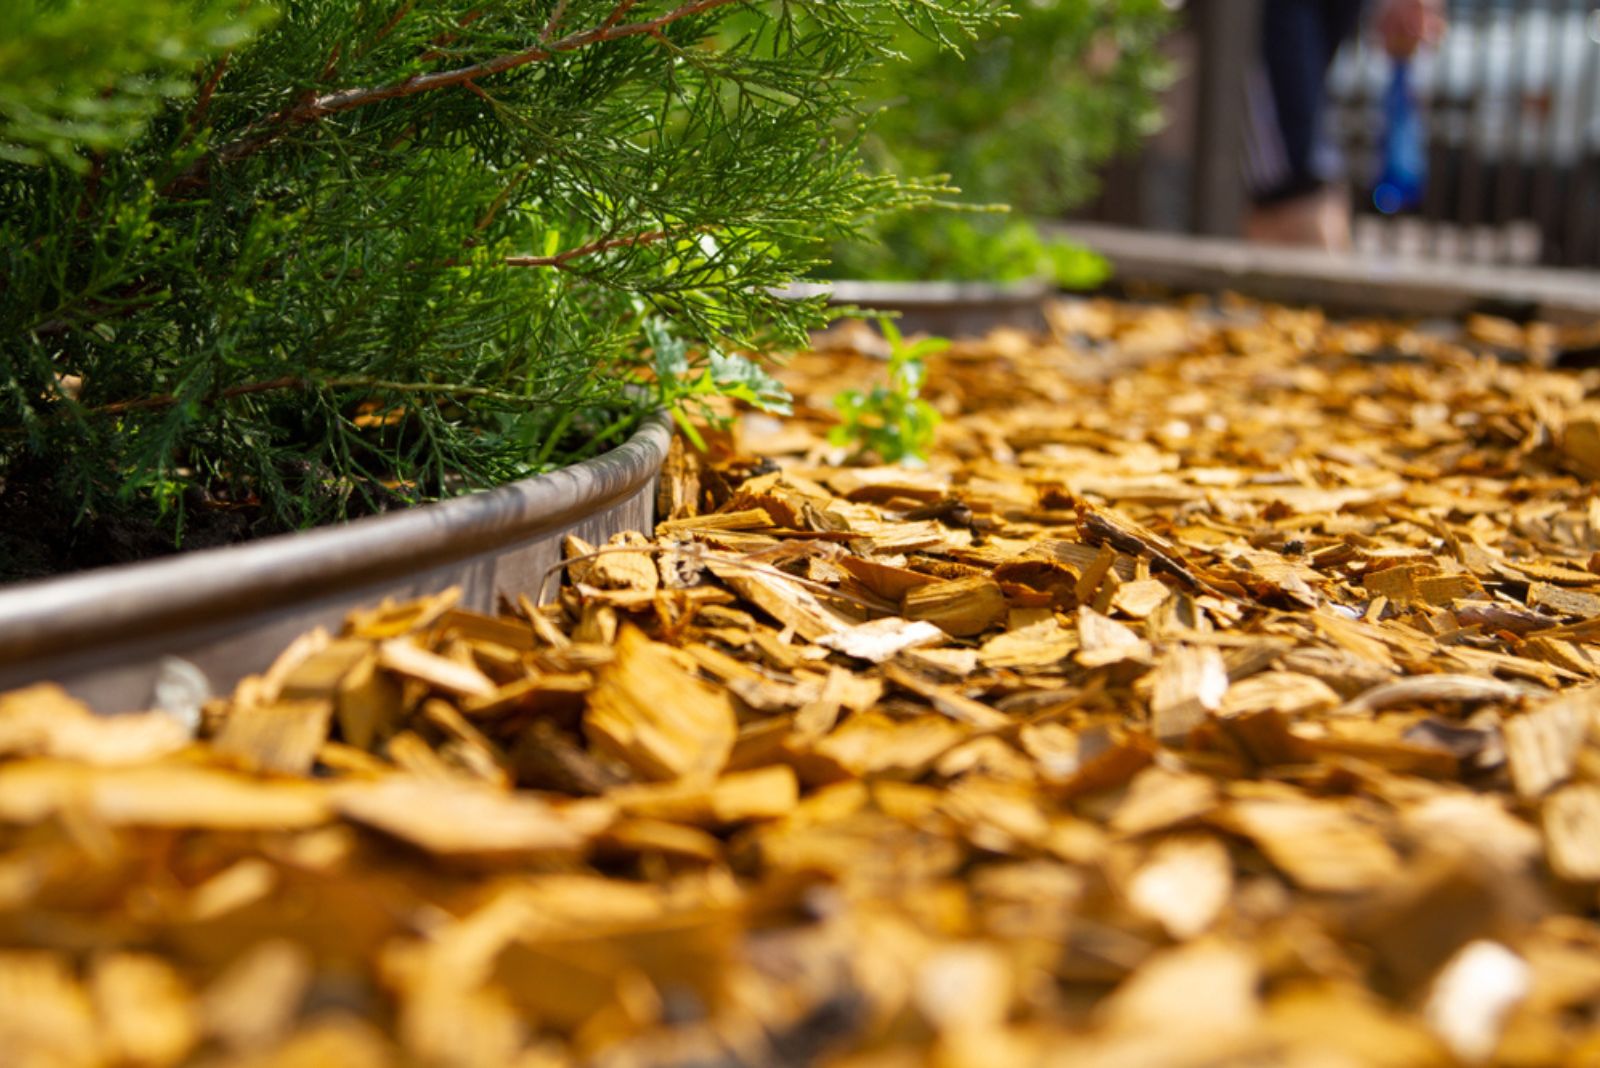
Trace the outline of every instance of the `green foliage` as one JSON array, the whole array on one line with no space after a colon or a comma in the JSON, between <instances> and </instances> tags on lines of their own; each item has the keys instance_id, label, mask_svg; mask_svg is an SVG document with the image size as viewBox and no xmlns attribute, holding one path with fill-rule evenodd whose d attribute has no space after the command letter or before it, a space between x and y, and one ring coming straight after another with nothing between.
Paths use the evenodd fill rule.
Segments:
<instances>
[{"instance_id":1,"label":"green foliage","mask_svg":"<svg viewBox=\"0 0 1600 1068\"><path fill-rule=\"evenodd\" d=\"M1094 263L1071 246L1043 239L1029 219L1059 216L1094 193L1094 167L1155 128L1159 118L1154 102L1168 75L1157 49L1171 22L1163 0L1031 0L1015 5L1016 16L975 41L960 61L910 37L903 43L909 62L882 69L868 96L883 110L864 141L865 154L880 174L946 174L962 196L939 201L954 210L885 214L872 242L843 244L830 271L835 277L928 278L993 281L1043 277L1073 288L1097 282ZM1007 207L1027 219L1003 214Z\"/></svg>"},{"instance_id":2,"label":"green foliage","mask_svg":"<svg viewBox=\"0 0 1600 1068\"><path fill-rule=\"evenodd\" d=\"M767 412L786 415L792 412L791 399L786 389L756 361L738 353L724 353L713 347L694 350L680 338L673 335L667 323L653 319L644 325L650 343L657 402L670 410L683 433L700 449L706 445L690 418L697 416L712 425L722 425L727 417L712 402L719 398L741 401Z\"/></svg>"},{"instance_id":3,"label":"green foliage","mask_svg":"<svg viewBox=\"0 0 1600 1068\"><path fill-rule=\"evenodd\" d=\"M76 172L88 165L79 148L107 150L126 145L165 102L191 94L193 67L206 58L243 43L271 19L272 10L264 4L242 5L235 0L147 0L143 3L71 3L60 0L9 0L0 7L0 160L37 164L49 159Z\"/></svg>"},{"instance_id":4,"label":"green foliage","mask_svg":"<svg viewBox=\"0 0 1600 1068\"><path fill-rule=\"evenodd\" d=\"M16 0L0 6L0 476L12 497L24 483L88 518L156 513L177 533L200 510L241 509L258 528L281 529L497 483L616 439L644 403L628 383L653 380L661 398L690 404L717 392L775 404L773 384L736 352L795 342L826 317L822 304L775 298L870 216L927 200L929 187L862 167L857 105L862 84L912 39L935 50L967 39L999 13L995 0L277 0ZM645 331L683 339L669 358Z\"/></svg>"},{"instance_id":5,"label":"green foliage","mask_svg":"<svg viewBox=\"0 0 1600 1068\"><path fill-rule=\"evenodd\" d=\"M883 220L876 231L877 244L848 246L836 271L874 279L909 281L932 279L1008 283L1044 279L1063 289L1094 289L1109 277L1109 265L1097 253L1069 241L1046 238L1030 219L1012 215L950 211L936 212L901 212Z\"/></svg>"},{"instance_id":6,"label":"green foliage","mask_svg":"<svg viewBox=\"0 0 1600 1068\"><path fill-rule=\"evenodd\" d=\"M830 441L836 445L854 445L858 454L872 454L885 463L926 462L940 418L939 413L919 395L926 378L925 357L946 349L950 343L947 339L930 337L907 343L890 317L879 317L880 327L890 346L886 384L875 386L865 394L857 390L841 391L833 400L842 421L830 431Z\"/></svg>"}]
</instances>

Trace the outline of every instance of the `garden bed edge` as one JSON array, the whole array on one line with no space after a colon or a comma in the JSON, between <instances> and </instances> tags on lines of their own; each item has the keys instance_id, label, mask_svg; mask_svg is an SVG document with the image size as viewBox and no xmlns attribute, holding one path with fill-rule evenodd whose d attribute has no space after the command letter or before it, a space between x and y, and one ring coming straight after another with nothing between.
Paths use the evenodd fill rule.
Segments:
<instances>
[{"instance_id":1,"label":"garden bed edge","mask_svg":"<svg viewBox=\"0 0 1600 1068\"><path fill-rule=\"evenodd\" d=\"M462 607L491 612L502 597L537 596L540 579L561 560L561 541L569 533L597 542L623 530L653 531L656 481L671 439L671 417L656 412L621 446L583 462L499 488L324 528L0 588L0 692L35 682L54 681L101 712L114 712L149 706L159 681L175 672L168 658L177 657L199 669L213 691L223 692L244 675L261 670L292 638L319 624L335 632L348 610L389 597L405 600L460 585Z\"/></svg>"}]
</instances>

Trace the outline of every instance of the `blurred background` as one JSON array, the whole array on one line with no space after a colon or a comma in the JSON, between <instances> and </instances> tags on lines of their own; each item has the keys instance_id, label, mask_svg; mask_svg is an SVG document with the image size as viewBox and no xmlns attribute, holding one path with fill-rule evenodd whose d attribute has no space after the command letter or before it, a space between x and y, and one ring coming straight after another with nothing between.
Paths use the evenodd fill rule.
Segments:
<instances>
[{"instance_id":1,"label":"blurred background","mask_svg":"<svg viewBox=\"0 0 1600 1068\"><path fill-rule=\"evenodd\" d=\"M1378 194L1387 164L1385 133L1393 127L1390 96L1396 62L1375 23L1382 16L1383 0L1368 0L1360 28L1339 46L1326 78L1325 137L1342 157L1344 181L1337 194L1347 198L1355 251L1397 259L1438 259L1457 263L1600 267L1600 4L1592 0L1439 0L1443 22L1437 39L1422 43L1407 62L1421 172L1414 203L1397 211ZM1248 167L1253 135L1252 80L1259 77L1263 7L1288 0L1194 0L1171 6L1172 23L1160 49L1172 82L1159 93L1160 129L1140 147L1122 152L1099 170L1098 193L1071 212L1074 219L1153 231L1231 237L1246 233L1253 202Z\"/></svg>"},{"instance_id":2,"label":"blurred background","mask_svg":"<svg viewBox=\"0 0 1600 1068\"><path fill-rule=\"evenodd\" d=\"M1600 0L1024 0L1006 25L966 46L961 60L908 33L904 47L911 61L888 70L868 95L877 116L862 140L870 165L905 176L947 175L931 189L942 210L908 212L879 219L864 242L842 242L834 251L834 278L1047 283L1082 289L1105 281L1109 268L1082 246L1101 249L1124 275L1172 268L1185 259L1249 257L1248 269L1270 276L1310 264L1305 252L1332 253L1371 280L1392 270L1462 286L1475 271L1478 288L1492 293L1505 266L1570 290L1591 280L1570 270L1600 268ZM1273 246L1297 246L1288 259Z\"/></svg>"}]
</instances>

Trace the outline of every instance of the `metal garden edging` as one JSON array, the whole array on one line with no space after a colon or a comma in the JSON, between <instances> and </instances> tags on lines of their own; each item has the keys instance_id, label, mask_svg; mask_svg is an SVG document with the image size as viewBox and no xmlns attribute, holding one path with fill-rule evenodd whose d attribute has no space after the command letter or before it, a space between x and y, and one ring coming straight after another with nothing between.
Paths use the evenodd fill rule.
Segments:
<instances>
[{"instance_id":1,"label":"metal garden edging","mask_svg":"<svg viewBox=\"0 0 1600 1068\"><path fill-rule=\"evenodd\" d=\"M1001 325L1033 330L1043 329L1046 324L1042 311L1045 301L1058 290L1042 280L1007 283L873 281L843 280L834 282L799 284L785 289L783 295L799 298L822 296L835 306L846 305L868 310L897 313L900 329L907 333L923 332L950 337L967 336L982 333Z\"/></svg>"},{"instance_id":2,"label":"metal garden edging","mask_svg":"<svg viewBox=\"0 0 1600 1068\"><path fill-rule=\"evenodd\" d=\"M1455 318L1481 311L1564 324L1587 324L1600 319L1600 291L1594 272L1417 261L1357 253L1336 254L1314 249L1254 245L1236 239L1206 238L1085 223L1044 223L1044 232L1087 246L1104 256L1114 269L1109 291L1151 288L1176 294L1234 292L1261 300L1317 306L1336 314L1401 316L1407 318ZM900 330L952 336L977 335L999 326L1044 330L1044 307L1051 298L1093 296L1087 292L1065 293L1042 281L996 285L979 283L844 281L790 288L784 292L798 296L826 296L831 303L900 313Z\"/></svg>"},{"instance_id":3,"label":"metal garden edging","mask_svg":"<svg viewBox=\"0 0 1600 1068\"><path fill-rule=\"evenodd\" d=\"M389 597L411 598L460 585L463 607L490 611L501 596L537 595L540 578L561 559L561 539L569 533L597 542L625 529L653 530L656 481L671 439L671 419L656 412L620 447L581 463L484 492L305 532L0 588L0 692L38 681L55 681L100 712L148 707L168 657L195 664L218 692L263 667L295 636L319 624L336 630L348 610Z\"/></svg>"},{"instance_id":4,"label":"metal garden edging","mask_svg":"<svg viewBox=\"0 0 1600 1068\"><path fill-rule=\"evenodd\" d=\"M1452 318L1483 311L1568 324L1590 323L1600 317L1600 289L1592 272L1405 259L1360 253L1336 254L1314 249L1253 245L1242 241L1140 231L1099 225L1067 224L1049 230L1093 248L1111 262L1116 283L1154 285L1178 292L1215 292L1230 290L1263 300L1316 305L1340 313Z\"/></svg>"}]
</instances>

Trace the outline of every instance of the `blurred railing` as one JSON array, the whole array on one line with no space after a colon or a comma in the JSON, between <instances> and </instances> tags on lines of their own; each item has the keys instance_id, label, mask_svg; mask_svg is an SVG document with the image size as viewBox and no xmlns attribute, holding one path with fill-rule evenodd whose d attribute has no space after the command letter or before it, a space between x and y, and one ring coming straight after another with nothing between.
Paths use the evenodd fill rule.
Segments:
<instances>
[{"instance_id":1,"label":"blurred railing","mask_svg":"<svg viewBox=\"0 0 1600 1068\"><path fill-rule=\"evenodd\" d=\"M1358 235L1367 242L1392 242L1429 255L1481 261L1576 266L1600 266L1600 0L1452 0L1448 33L1438 47L1413 59L1413 78L1427 133L1428 179L1418 214L1377 224L1358 222ZM1369 218L1381 215L1370 194L1380 164L1381 104L1392 62L1371 35L1364 35L1341 52L1330 77L1332 131L1346 150L1358 214Z\"/></svg>"},{"instance_id":2,"label":"blurred railing","mask_svg":"<svg viewBox=\"0 0 1600 1068\"><path fill-rule=\"evenodd\" d=\"M1600 267L1600 0L1449 0L1450 26L1442 42L1414 59L1413 76L1427 138L1428 176L1419 210L1386 218L1371 197L1381 167L1382 101L1392 62L1370 32L1342 50L1330 75L1331 133L1345 150L1359 247L1470 262ZM1246 78L1257 58L1259 5L1276 0L1189 0L1185 28L1173 42L1174 57L1187 73L1167 97L1168 127L1136 158L1112 165L1101 198L1082 212L1083 219L1149 229L1235 237L1247 202L1241 166Z\"/></svg>"}]
</instances>

